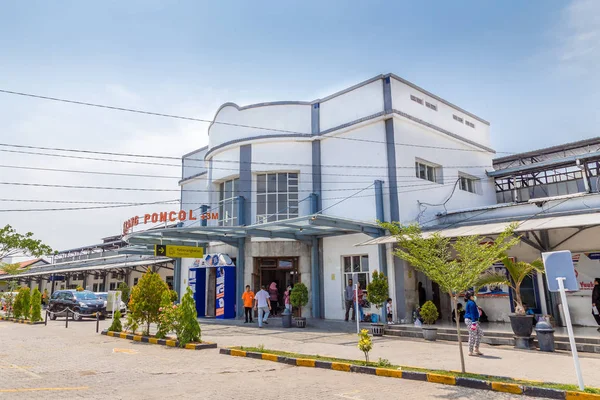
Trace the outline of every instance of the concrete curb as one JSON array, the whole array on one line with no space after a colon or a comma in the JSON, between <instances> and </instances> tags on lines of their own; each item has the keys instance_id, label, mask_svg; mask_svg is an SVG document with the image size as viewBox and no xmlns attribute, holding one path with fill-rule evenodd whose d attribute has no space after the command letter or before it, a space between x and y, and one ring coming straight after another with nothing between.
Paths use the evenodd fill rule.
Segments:
<instances>
[{"instance_id":1,"label":"concrete curb","mask_svg":"<svg viewBox=\"0 0 600 400\"><path fill-rule=\"evenodd\" d=\"M171 347L178 347L178 341L169 339L159 339L147 336L138 335L134 335L126 332L118 332L103 330L101 334L111 337L125 339L143 343L156 344ZM214 343L204 342L202 343L188 343L184 349L193 350L216 349L218 344Z\"/></svg>"},{"instance_id":2,"label":"concrete curb","mask_svg":"<svg viewBox=\"0 0 600 400\"><path fill-rule=\"evenodd\" d=\"M471 378L459 377L415 371L404 371L397 369L361 366L346 363L323 361L311 359L294 358L265 353L260 353L234 349L220 348L220 354L266 360L303 367L320 368L341 371L367 374L385 377L416 380L440 384L458 386L474 389L494 391L526 396L552 399L575 400L600 400L600 394L583 393L510 383L488 381Z\"/></svg>"},{"instance_id":3,"label":"concrete curb","mask_svg":"<svg viewBox=\"0 0 600 400\"><path fill-rule=\"evenodd\" d=\"M0 315L0 320L4 321L8 321L16 323L26 324L29 325L33 325L44 324L44 321L39 321L33 322L28 320L12 318L1 316Z\"/></svg>"}]
</instances>

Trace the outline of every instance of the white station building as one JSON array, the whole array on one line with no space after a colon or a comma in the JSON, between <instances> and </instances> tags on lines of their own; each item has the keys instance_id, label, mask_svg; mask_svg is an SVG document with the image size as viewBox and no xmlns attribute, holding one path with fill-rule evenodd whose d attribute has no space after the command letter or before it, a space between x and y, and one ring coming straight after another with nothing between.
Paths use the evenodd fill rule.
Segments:
<instances>
[{"instance_id":1,"label":"white station building","mask_svg":"<svg viewBox=\"0 0 600 400\"><path fill-rule=\"evenodd\" d=\"M302 316L335 319L344 318L343 289L349 277L356 276L364 289L375 269L388 275L390 292L398 319L410 315L415 304L417 282L424 279L391 254L392 244L355 246L386 234L375 221L418 222L425 226L436 222L438 206L448 209L483 207L497 202L493 179L487 179L486 172L492 170L494 152L490 147L490 127L487 121L393 74L378 76L324 98L311 101L285 101L241 106L228 102L219 108L209 129L209 145L184 155L181 185L181 211L191 210L198 220L186 221L177 228L134 233L125 238L130 244L149 247L155 244L203 245L208 253L228 254L236 265L236 299L240 299L244 286L249 285L255 290L276 280L281 294L289 283L304 282L309 289L310 301ZM192 259L182 259L175 267L175 286L181 293L190 282L189 268L199 263ZM214 308L215 271L205 269L207 290L207 316ZM445 307L445 296L437 296L438 306ZM243 312L238 300L237 316Z\"/></svg>"}]
</instances>

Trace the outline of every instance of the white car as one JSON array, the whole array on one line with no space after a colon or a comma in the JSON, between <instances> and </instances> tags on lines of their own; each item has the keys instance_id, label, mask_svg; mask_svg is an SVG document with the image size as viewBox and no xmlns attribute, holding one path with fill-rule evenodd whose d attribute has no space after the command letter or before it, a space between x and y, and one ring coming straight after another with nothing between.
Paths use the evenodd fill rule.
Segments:
<instances>
[{"instance_id":1,"label":"white car","mask_svg":"<svg viewBox=\"0 0 600 400\"><path fill-rule=\"evenodd\" d=\"M107 305L108 293L106 292L98 292L94 294L100 299L104 301L104 306L107 307ZM127 312L127 308L126 304L122 301L120 303L119 311L120 309L121 316L125 316ZM107 308L107 314L113 314Z\"/></svg>"}]
</instances>

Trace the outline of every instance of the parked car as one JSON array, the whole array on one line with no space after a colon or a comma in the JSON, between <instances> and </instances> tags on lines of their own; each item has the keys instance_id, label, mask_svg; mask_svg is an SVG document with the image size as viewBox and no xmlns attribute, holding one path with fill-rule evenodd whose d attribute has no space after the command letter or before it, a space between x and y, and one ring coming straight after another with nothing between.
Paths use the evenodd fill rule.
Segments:
<instances>
[{"instance_id":1,"label":"parked car","mask_svg":"<svg viewBox=\"0 0 600 400\"><path fill-rule=\"evenodd\" d=\"M106 308L103 301L99 299L93 292L86 290L82 291L72 290L58 290L53 293L50 299L48 309L50 319L55 320L58 315L66 315L67 309L73 311L73 320L80 320L84 317L95 317L98 312L102 320L106 315Z\"/></svg>"},{"instance_id":2,"label":"parked car","mask_svg":"<svg viewBox=\"0 0 600 400\"><path fill-rule=\"evenodd\" d=\"M107 308L108 293L106 292L96 292L95 295L104 302L104 307ZM121 300L119 310L122 316L125 316L127 312L127 308L125 303ZM107 310L107 315L112 315L112 311Z\"/></svg>"}]
</instances>

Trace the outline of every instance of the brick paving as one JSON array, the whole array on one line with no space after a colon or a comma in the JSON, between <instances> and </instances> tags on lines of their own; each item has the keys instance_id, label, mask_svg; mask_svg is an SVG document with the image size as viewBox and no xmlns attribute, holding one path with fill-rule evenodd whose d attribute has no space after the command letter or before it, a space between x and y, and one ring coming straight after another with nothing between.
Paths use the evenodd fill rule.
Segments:
<instances>
[{"instance_id":1,"label":"brick paving","mask_svg":"<svg viewBox=\"0 0 600 400\"><path fill-rule=\"evenodd\" d=\"M484 397L492 399L528 398L523 396L477 391L458 387L356 374L295 367L277 363L219 355L217 350L183 350L107 337L95 334L95 321L70 322L68 330L64 326L64 321L49 321L48 326L28 326L0 321L0 398L5 399L107 399L242 399L278 396L299 399L352 399L356 400L412 398L427 399L474 399ZM278 332L274 327L260 330L208 324L203 324L204 339L232 343L257 337L267 344L265 339L278 340L277 335L290 335L285 341L312 342L327 346L331 341L337 343L350 339L349 334L333 334L325 332ZM100 326L106 328L110 321L103 321Z\"/></svg>"}]
</instances>

